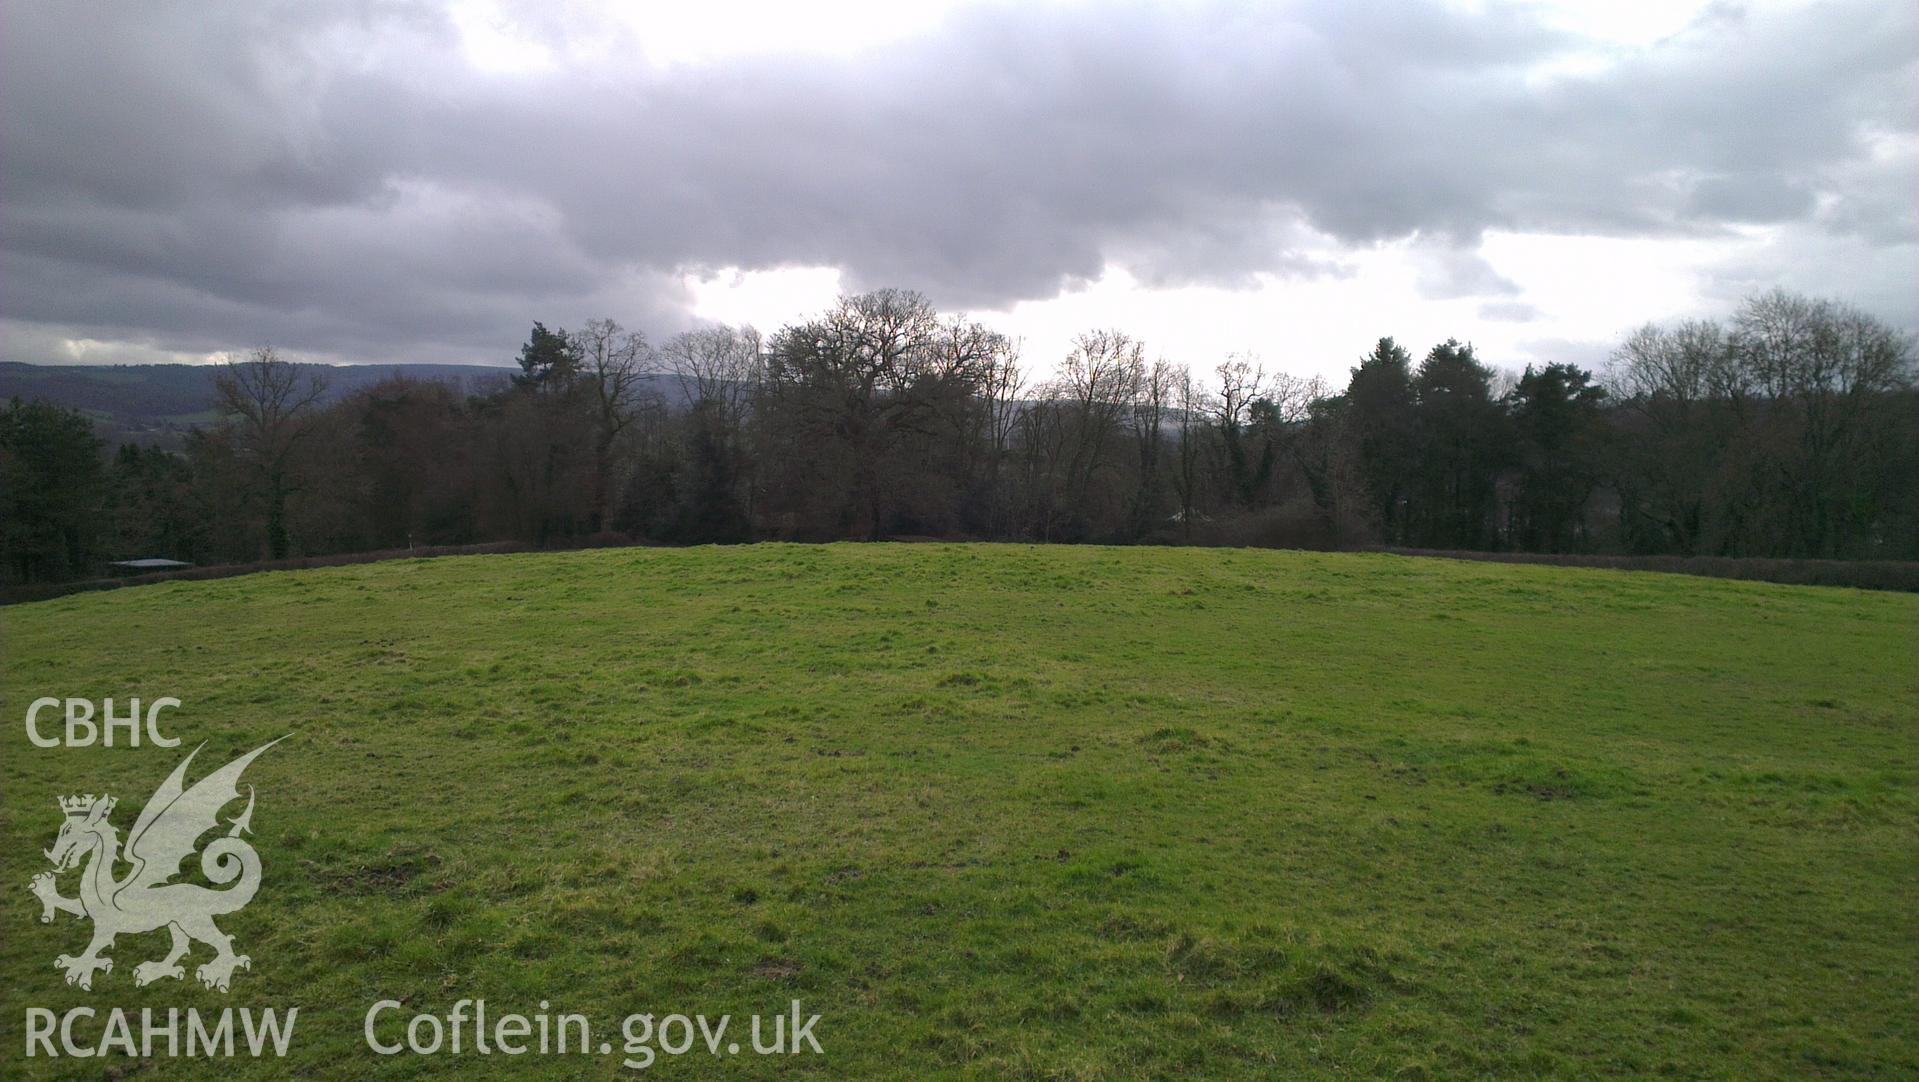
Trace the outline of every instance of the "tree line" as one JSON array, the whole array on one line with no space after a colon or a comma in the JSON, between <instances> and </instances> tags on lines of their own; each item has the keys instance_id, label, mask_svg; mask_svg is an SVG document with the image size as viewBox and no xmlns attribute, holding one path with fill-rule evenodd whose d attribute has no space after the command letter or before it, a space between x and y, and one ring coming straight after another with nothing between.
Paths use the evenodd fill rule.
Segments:
<instances>
[{"instance_id":1,"label":"tree line","mask_svg":"<svg viewBox=\"0 0 1919 1082\"><path fill-rule=\"evenodd\" d=\"M1728 321L1648 325L1626 338L1603 373L1553 363L1513 376L1482 364L1470 345L1448 339L1419 356L1385 337L1353 367L1344 388L1267 369L1251 356L1229 357L1204 374L1153 356L1146 343L1116 329L1082 333L1046 379L1033 379L1014 340L966 317L940 314L918 293L888 289L844 298L818 316L763 337L751 327L700 328L657 344L606 319L569 333L534 323L510 383L468 395L439 382L397 378L327 403L321 367L282 362L269 347L228 365L215 382L220 422L196 429L179 453L127 445L107 453L83 415L44 403L12 402L0 416L0 495L6 576L18 582L97 575L105 558L161 557L208 563L508 540L553 545L631 540L678 544L916 536L1068 542L1410 547L1534 552L1919 559L1919 413L1912 338L1845 304L1775 291L1747 299Z\"/></svg>"}]
</instances>

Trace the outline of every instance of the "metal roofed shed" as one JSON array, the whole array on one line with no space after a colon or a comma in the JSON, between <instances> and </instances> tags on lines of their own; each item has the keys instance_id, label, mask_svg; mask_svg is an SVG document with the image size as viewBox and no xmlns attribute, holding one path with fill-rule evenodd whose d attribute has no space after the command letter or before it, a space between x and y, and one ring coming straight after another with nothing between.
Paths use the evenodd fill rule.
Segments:
<instances>
[{"instance_id":1,"label":"metal roofed shed","mask_svg":"<svg viewBox=\"0 0 1919 1082\"><path fill-rule=\"evenodd\" d=\"M191 563L176 560L160 558L142 558L110 562L109 566L121 573L128 574L184 569L194 567Z\"/></svg>"}]
</instances>

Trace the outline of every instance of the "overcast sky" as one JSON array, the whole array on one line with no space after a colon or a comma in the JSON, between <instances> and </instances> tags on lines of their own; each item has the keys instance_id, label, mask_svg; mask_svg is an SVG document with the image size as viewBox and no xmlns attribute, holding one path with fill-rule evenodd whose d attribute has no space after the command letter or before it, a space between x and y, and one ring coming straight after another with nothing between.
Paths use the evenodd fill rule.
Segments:
<instances>
[{"instance_id":1,"label":"overcast sky","mask_svg":"<svg viewBox=\"0 0 1919 1082\"><path fill-rule=\"evenodd\" d=\"M1741 295L1774 284L1851 301L1904 328L1919 329L1919 6L1904 0L1812 4L1315 2L1286 4L806 4L196 3L5 3L0 44L0 359L58 362L201 360L266 342L311 360L508 363L534 318L567 328L604 315L659 338L700 321L753 322L766 329L819 310L840 291L903 285L1022 337L1030 366L1050 368L1077 330L1115 326L1143 336L1152 352L1206 369L1230 352L1257 352L1269 367L1339 377L1382 334L1420 349L1455 335L1501 366L1565 359L1596 366L1626 329L1648 320L1727 312Z\"/></svg>"}]
</instances>

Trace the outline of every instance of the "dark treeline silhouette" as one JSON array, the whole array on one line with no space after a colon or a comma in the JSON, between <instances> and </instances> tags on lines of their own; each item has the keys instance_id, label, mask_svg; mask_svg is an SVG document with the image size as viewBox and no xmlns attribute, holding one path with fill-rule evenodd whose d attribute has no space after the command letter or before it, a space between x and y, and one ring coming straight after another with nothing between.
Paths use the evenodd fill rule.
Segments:
<instances>
[{"instance_id":1,"label":"dark treeline silhouette","mask_svg":"<svg viewBox=\"0 0 1919 1082\"><path fill-rule=\"evenodd\" d=\"M16 399L0 416L0 538L10 581L50 581L99 574L104 560L151 556L214 564L497 541L552 545L638 540L670 544L917 536L1080 542L1410 547L1539 553L1905 560L1919 558L1919 412L1911 338L1848 306L1774 291L1745 301L1729 322L1649 326L1629 336L1602 377L1565 363L1502 375L1452 339L1417 356L1387 337L1357 362L1344 389L1263 369L1253 358L1231 357L1203 376L1151 356L1145 344L1117 330L1082 334L1048 381L1027 380L1014 341L974 321L939 314L918 293L886 290L841 299L830 311L764 338L750 328L709 328L654 344L606 319L571 333L534 324L510 387L470 396L437 382L398 378L328 401L316 367L283 363L267 348L226 367L215 381L221 423L192 431L180 453L127 445L107 454L82 414Z\"/></svg>"}]
</instances>

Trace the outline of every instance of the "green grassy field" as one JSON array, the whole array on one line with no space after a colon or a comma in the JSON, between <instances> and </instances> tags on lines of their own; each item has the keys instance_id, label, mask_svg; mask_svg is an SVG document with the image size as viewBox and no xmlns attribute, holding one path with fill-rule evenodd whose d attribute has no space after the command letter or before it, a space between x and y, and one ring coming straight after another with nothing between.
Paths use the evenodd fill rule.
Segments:
<instances>
[{"instance_id":1,"label":"green grassy field","mask_svg":"<svg viewBox=\"0 0 1919 1082\"><path fill-rule=\"evenodd\" d=\"M24 1006L300 1007L290 1058L227 1069L269 1076L360 1078L374 1063L360 1025L377 999L443 1015L460 998L486 998L490 1011L577 1010L615 1043L626 1013L817 1011L822 1056L663 1056L647 1074L674 1077L1530 1076L1910 1077L1919 1070L1918 596L1598 571L1271 551L842 545L588 552L408 561L120 590L0 610L4 639L0 1075L98 1077L102 1060L22 1059ZM76 918L43 925L26 886L61 824L55 794L113 791L122 830L187 749L206 740L194 775L287 732L248 772L265 882L252 905L222 921L254 963L224 996L187 981L134 988L132 965L164 953L164 932L123 940L90 994L64 985L51 960L86 943ZM183 748L35 749L25 739L25 703L40 695L184 700L162 723ZM614 1056L398 1056L379 1064L393 1074L621 1075ZM115 1063L161 1077L204 1077L204 1063Z\"/></svg>"}]
</instances>

